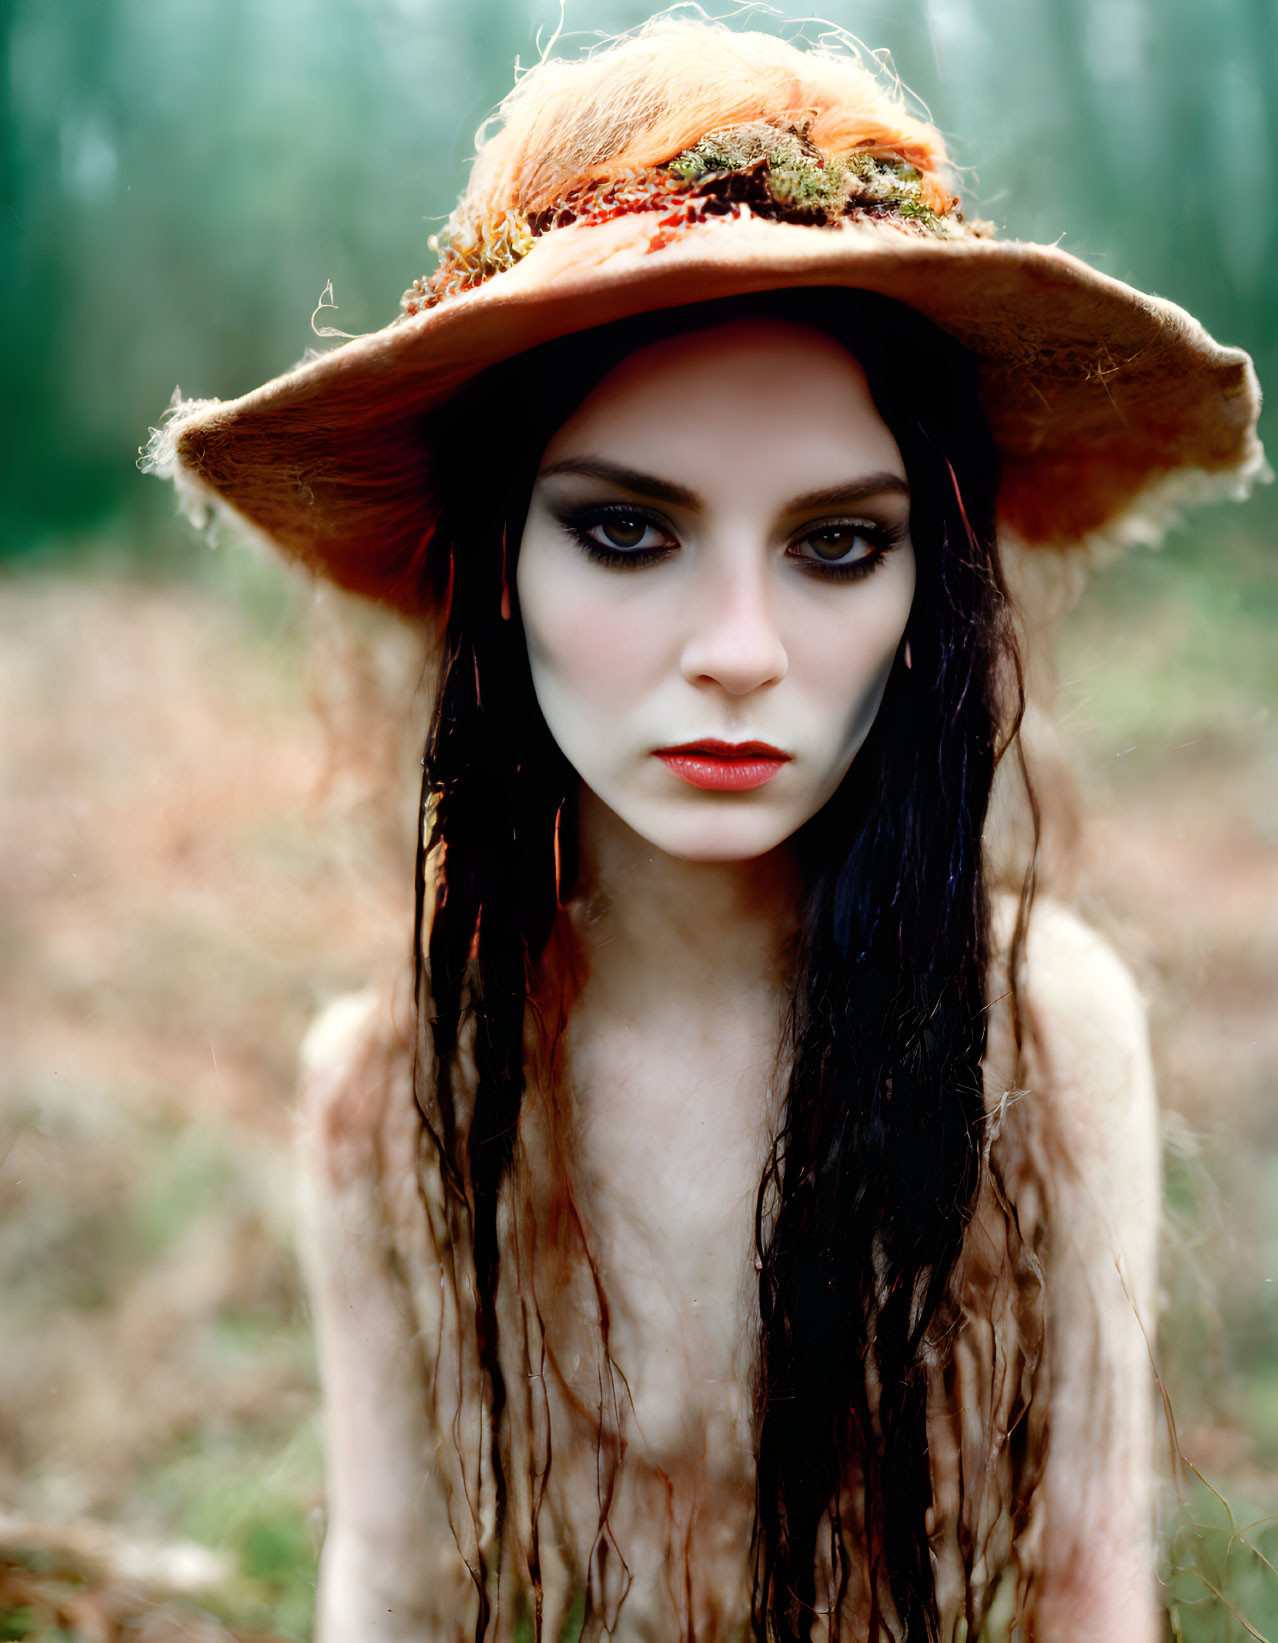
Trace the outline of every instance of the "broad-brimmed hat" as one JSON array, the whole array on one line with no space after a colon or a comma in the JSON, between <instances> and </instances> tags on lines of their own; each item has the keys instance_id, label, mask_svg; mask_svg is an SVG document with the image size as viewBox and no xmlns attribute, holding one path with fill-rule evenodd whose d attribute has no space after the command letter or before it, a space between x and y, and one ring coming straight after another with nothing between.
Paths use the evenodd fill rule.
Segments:
<instances>
[{"instance_id":1,"label":"broad-brimmed hat","mask_svg":"<svg viewBox=\"0 0 1278 1643\"><path fill-rule=\"evenodd\" d=\"M910 113L900 90L848 52L802 49L768 35L662 20L577 62L544 61L526 73L502 106L500 130L480 146L468 188L438 243L438 269L409 286L399 315L381 331L345 342L234 401L178 401L152 438L143 465L176 481L190 512L226 509L318 574L412 614L424 612L431 538L445 479L433 470L428 417L485 369L547 341L643 312L788 287L848 287L905 302L961 342L978 360L985 409L1002 456L999 533L1031 549L1069 549L1156 539L1184 502L1246 491L1266 469L1256 429L1261 394L1247 354L1219 344L1184 310L1102 274L1058 247L998 238L990 225L965 219L938 131Z\"/></svg>"}]
</instances>

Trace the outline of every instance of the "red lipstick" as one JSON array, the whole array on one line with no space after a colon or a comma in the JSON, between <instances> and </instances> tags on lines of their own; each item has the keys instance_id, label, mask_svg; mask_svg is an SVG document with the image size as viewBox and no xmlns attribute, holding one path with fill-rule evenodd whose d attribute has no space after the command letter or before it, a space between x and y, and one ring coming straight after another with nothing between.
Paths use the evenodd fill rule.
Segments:
<instances>
[{"instance_id":1,"label":"red lipstick","mask_svg":"<svg viewBox=\"0 0 1278 1643\"><path fill-rule=\"evenodd\" d=\"M655 755L680 779L696 788L721 791L745 791L759 787L772 779L791 756L770 745L759 742L727 743L713 738L697 742L656 750Z\"/></svg>"}]
</instances>

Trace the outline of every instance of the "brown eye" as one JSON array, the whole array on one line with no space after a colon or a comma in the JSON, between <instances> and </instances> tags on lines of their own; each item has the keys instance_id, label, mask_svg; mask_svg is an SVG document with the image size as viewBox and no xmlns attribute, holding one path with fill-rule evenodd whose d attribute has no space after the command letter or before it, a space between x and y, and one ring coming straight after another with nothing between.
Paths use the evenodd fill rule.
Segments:
<instances>
[{"instance_id":1,"label":"brown eye","mask_svg":"<svg viewBox=\"0 0 1278 1643\"><path fill-rule=\"evenodd\" d=\"M850 526L831 526L809 533L798 546L808 545L812 551L808 556L825 563L852 563L868 556L873 550L864 532Z\"/></svg>"},{"instance_id":2,"label":"brown eye","mask_svg":"<svg viewBox=\"0 0 1278 1643\"><path fill-rule=\"evenodd\" d=\"M569 511L563 515L563 525L589 558L616 569L633 570L660 562L678 549L678 539L665 521L637 511L633 512L623 505L600 508L595 506Z\"/></svg>"},{"instance_id":3,"label":"brown eye","mask_svg":"<svg viewBox=\"0 0 1278 1643\"><path fill-rule=\"evenodd\" d=\"M906 528L872 520L850 519L816 523L790 542L786 550L787 557L798 560L806 574L837 580L852 580L870 574L884 561L893 547L906 537Z\"/></svg>"},{"instance_id":4,"label":"brown eye","mask_svg":"<svg viewBox=\"0 0 1278 1643\"><path fill-rule=\"evenodd\" d=\"M595 526L609 546L624 550L636 549L642 544L645 533L651 528L648 520L636 517L613 515Z\"/></svg>"}]
</instances>

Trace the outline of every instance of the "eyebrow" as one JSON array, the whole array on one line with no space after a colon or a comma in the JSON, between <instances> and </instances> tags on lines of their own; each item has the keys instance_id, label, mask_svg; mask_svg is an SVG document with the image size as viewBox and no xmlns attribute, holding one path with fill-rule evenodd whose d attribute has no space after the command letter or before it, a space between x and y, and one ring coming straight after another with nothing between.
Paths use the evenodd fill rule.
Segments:
<instances>
[{"instance_id":1,"label":"eyebrow","mask_svg":"<svg viewBox=\"0 0 1278 1643\"><path fill-rule=\"evenodd\" d=\"M564 474L599 479L636 494L695 510L703 506L703 499L693 490L625 466L594 458L577 458L554 463L540 470L538 479ZM909 484L899 475L890 471L880 471L831 487L805 493L790 500L783 511L799 511L852 504L883 493L910 496Z\"/></svg>"}]
</instances>

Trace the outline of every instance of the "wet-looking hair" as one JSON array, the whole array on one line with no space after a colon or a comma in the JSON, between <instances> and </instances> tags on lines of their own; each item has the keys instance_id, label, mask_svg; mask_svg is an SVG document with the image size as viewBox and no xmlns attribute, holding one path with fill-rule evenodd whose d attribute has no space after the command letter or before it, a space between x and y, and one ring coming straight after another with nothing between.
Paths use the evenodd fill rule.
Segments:
<instances>
[{"instance_id":1,"label":"wet-looking hair","mask_svg":"<svg viewBox=\"0 0 1278 1643\"><path fill-rule=\"evenodd\" d=\"M782 1121L758 1193L755 1227L759 1272L753 1622L758 1637L790 1643L809 1638L815 1612L829 1611L832 1638L849 1595L868 1612L870 1636L936 1637L939 1619L927 1524L932 1492L927 1429L927 1362L953 1324L952 1282L982 1175L989 916L981 840L995 767L1017 726L1024 696L993 534L998 458L979 404L975 365L959 346L909 309L873 294L821 289L766 294L639 317L550 344L486 374L437 424L453 503L443 511L434 570L449 611L443 679L426 755L422 822L429 833L418 866L419 1097L444 1177L456 1293L473 1281L473 1310L458 1301L485 1401L479 1460L492 1474L498 1537L509 1491L501 1433L506 1391L498 1344L499 1196L514 1155L524 1089L529 1000L574 874L576 776L553 744L536 704L514 598L514 558L539 457L554 432L616 363L646 343L735 319L776 319L819 326L859 361L908 472L918 585L907 629L912 666L897 655L875 723L835 796L792 839L805 889L784 1065L790 1068ZM477 1527L466 1552L478 1590L477 1639L490 1625L490 1577ZM607 1490L587 1586L587 1615L604 1605ZM528 1580L539 1582L534 1521Z\"/></svg>"}]
</instances>

